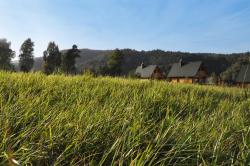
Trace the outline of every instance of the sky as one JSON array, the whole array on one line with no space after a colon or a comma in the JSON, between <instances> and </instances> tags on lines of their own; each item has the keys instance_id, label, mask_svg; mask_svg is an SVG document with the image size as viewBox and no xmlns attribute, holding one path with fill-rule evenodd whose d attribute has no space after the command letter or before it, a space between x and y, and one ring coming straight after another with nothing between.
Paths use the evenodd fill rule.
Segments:
<instances>
[{"instance_id":1,"label":"sky","mask_svg":"<svg viewBox=\"0 0 250 166\"><path fill-rule=\"evenodd\" d=\"M77 44L79 48L100 49L130 48L140 50L146 50L159 49L171 51L200 52L227 53L243 52L250 51L250 0L0 0L0 38L5 38L12 43L11 48L15 50L18 57L20 46L25 39L30 38L35 42L35 56L41 56L46 49L49 42L54 41L58 44L60 49L66 49L71 48L73 44Z\"/></svg>"}]
</instances>

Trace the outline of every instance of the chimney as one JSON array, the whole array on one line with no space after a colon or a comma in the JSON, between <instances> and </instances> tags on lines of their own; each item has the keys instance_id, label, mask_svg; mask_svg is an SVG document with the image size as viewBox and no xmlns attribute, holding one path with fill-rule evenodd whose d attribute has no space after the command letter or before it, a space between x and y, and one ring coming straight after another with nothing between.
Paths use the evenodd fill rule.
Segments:
<instances>
[{"instance_id":1,"label":"chimney","mask_svg":"<svg viewBox=\"0 0 250 166\"><path fill-rule=\"evenodd\" d=\"M142 69L146 67L145 66L143 62L142 61L141 66Z\"/></svg>"},{"instance_id":2,"label":"chimney","mask_svg":"<svg viewBox=\"0 0 250 166\"><path fill-rule=\"evenodd\" d=\"M184 63L183 64L183 59L180 59L179 62L180 67L182 67Z\"/></svg>"}]
</instances>

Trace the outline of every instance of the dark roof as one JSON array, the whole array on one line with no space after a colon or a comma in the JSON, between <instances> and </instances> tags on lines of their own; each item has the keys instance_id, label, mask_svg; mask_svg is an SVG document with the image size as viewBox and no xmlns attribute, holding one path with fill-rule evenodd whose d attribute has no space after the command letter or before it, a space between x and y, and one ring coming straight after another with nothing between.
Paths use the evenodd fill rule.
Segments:
<instances>
[{"instance_id":1,"label":"dark roof","mask_svg":"<svg viewBox=\"0 0 250 166\"><path fill-rule=\"evenodd\" d=\"M236 81L236 82L241 83L250 83L250 65L245 65L243 66L242 66L240 71L237 76Z\"/></svg>"},{"instance_id":2,"label":"dark roof","mask_svg":"<svg viewBox=\"0 0 250 166\"><path fill-rule=\"evenodd\" d=\"M202 64L202 62L201 61L197 61L195 62L191 62L184 64L180 63L182 62L176 63L173 64L171 69L168 75L168 78L175 77L195 77L200 68Z\"/></svg>"},{"instance_id":3,"label":"dark roof","mask_svg":"<svg viewBox=\"0 0 250 166\"><path fill-rule=\"evenodd\" d=\"M154 72L155 70L158 66L156 65L150 65L146 67L141 68L143 67L142 66L138 66L135 72L135 74L139 75L141 78L150 78Z\"/></svg>"}]
</instances>

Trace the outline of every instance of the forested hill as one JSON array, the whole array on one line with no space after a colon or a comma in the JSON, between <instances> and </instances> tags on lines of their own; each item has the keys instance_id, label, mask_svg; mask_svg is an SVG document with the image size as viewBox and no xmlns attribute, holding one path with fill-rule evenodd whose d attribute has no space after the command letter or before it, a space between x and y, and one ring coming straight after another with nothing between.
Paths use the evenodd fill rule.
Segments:
<instances>
[{"instance_id":1,"label":"forested hill","mask_svg":"<svg viewBox=\"0 0 250 166\"><path fill-rule=\"evenodd\" d=\"M201 53L197 53L175 52L158 50L148 51L140 51L128 49L124 49L120 51L122 51L123 57L121 67L123 75L126 75L134 71L138 65L140 65L142 62L147 65L151 64L155 64L160 65L167 73L172 63L178 62L181 57L185 61L199 61L199 60L203 61L207 69L210 73L214 72L218 74L224 71L228 68L233 64L243 58L250 57L250 53L225 54ZM76 64L79 71L85 69L89 69L96 72L101 68L99 67L105 66L108 57L112 52L112 50L99 50L81 49L80 58L76 59ZM38 71L42 69L43 60L41 57L35 59L34 70ZM66 50L62 51L63 52Z\"/></svg>"},{"instance_id":2,"label":"forested hill","mask_svg":"<svg viewBox=\"0 0 250 166\"><path fill-rule=\"evenodd\" d=\"M202 53L196 53L178 52L164 51L160 50L146 51L138 51L127 49L123 50L122 50L124 57L122 68L124 73L125 73L134 69L143 62L143 63L147 65L152 64L156 64L161 66L167 72L173 63L178 62L181 58L185 61L203 61L209 73L214 73L219 74L224 71L228 69L231 65L243 58L250 57L250 53L249 52L245 53L229 54L224 54Z\"/></svg>"}]
</instances>

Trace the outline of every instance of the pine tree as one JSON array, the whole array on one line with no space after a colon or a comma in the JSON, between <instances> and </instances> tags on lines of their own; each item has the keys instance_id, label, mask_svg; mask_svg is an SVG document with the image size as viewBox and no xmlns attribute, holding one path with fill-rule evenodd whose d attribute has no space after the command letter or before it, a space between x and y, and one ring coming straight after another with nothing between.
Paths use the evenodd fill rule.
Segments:
<instances>
[{"instance_id":1,"label":"pine tree","mask_svg":"<svg viewBox=\"0 0 250 166\"><path fill-rule=\"evenodd\" d=\"M107 62L107 66L109 74L114 76L116 75L120 75L121 73L121 65L123 56L122 52L118 49L116 49L109 57L108 61Z\"/></svg>"},{"instance_id":2,"label":"pine tree","mask_svg":"<svg viewBox=\"0 0 250 166\"><path fill-rule=\"evenodd\" d=\"M50 42L48 45L47 49L48 50L44 51L44 57L43 55L44 63L44 72L47 74L51 74L59 69L61 64L61 53L60 53L58 45L55 44L55 42Z\"/></svg>"},{"instance_id":3,"label":"pine tree","mask_svg":"<svg viewBox=\"0 0 250 166\"><path fill-rule=\"evenodd\" d=\"M79 52L80 54L80 52L77 47L77 45L73 45L72 48L73 49L68 50L64 55L63 53L62 60L62 67L61 65L63 72L65 72L67 74L71 74L76 73L75 60L75 59L80 57Z\"/></svg>"},{"instance_id":4,"label":"pine tree","mask_svg":"<svg viewBox=\"0 0 250 166\"><path fill-rule=\"evenodd\" d=\"M34 62L34 58L33 54L34 48L33 49L34 45L34 41L33 43L29 37L28 39L24 41L24 42L21 46L19 58L20 58L19 60L20 70L24 72L28 72L32 69Z\"/></svg>"}]
</instances>

